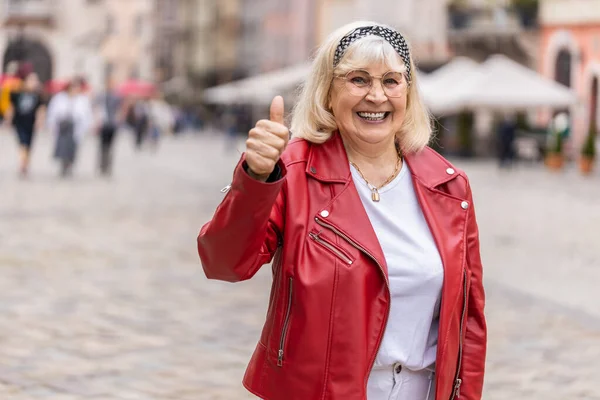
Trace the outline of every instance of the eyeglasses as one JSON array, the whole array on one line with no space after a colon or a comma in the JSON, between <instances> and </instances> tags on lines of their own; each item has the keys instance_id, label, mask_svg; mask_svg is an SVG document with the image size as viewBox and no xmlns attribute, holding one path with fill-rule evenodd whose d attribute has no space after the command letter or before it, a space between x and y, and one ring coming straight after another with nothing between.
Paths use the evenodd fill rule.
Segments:
<instances>
[{"instance_id":1,"label":"eyeglasses","mask_svg":"<svg viewBox=\"0 0 600 400\"><path fill-rule=\"evenodd\" d=\"M373 76L364 70L354 70L349 72L342 76L336 76L336 77L345 81L345 86L351 95L364 97L369 93L373 85L373 81L376 79L380 79L385 95L388 97L400 97L404 95L405 81L403 74L399 72L390 71L381 76Z\"/></svg>"}]
</instances>

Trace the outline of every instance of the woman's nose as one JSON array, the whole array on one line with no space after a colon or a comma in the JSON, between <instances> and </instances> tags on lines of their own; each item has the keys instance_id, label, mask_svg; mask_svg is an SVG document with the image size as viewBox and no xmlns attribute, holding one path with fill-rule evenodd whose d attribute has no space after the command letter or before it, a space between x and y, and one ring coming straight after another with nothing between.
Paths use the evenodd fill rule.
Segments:
<instances>
[{"instance_id":1,"label":"woman's nose","mask_svg":"<svg viewBox=\"0 0 600 400\"><path fill-rule=\"evenodd\" d=\"M381 80L377 79L373 79L369 91L367 95L368 100L377 103L381 103L387 101L387 97L383 86Z\"/></svg>"}]
</instances>

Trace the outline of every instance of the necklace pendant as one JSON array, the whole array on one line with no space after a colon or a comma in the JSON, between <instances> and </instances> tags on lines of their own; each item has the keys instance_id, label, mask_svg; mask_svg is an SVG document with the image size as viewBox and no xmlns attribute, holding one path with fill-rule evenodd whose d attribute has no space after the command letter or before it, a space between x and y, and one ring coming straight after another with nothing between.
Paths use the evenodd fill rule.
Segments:
<instances>
[{"instance_id":1,"label":"necklace pendant","mask_svg":"<svg viewBox=\"0 0 600 400\"><path fill-rule=\"evenodd\" d=\"M373 189L372 192L372 201L375 202L379 202L380 200L380 196L378 191L376 190L378 189Z\"/></svg>"}]
</instances>

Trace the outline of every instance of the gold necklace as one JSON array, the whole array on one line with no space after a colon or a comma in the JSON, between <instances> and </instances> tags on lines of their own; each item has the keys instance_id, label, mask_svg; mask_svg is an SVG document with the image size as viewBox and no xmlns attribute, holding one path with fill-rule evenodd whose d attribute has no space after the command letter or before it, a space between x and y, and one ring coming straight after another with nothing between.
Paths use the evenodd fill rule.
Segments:
<instances>
[{"instance_id":1,"label":"gold necklace","mask_svg":"<svg viewBox=\"0 0 600 400\"><path fill-rule=\"evenodd\" d=\"M398 174L400 170L402 157L399 157L397 161L395 169L392 175L391 175L380 185L376 187L369 182L365 177L359 168L355 163L351 162L350 163L357 171L361 177L365 182L371 191L371 197L373 202L380 202L380 197L379 190L391 182Z\"/></svg>"}]
</instances>

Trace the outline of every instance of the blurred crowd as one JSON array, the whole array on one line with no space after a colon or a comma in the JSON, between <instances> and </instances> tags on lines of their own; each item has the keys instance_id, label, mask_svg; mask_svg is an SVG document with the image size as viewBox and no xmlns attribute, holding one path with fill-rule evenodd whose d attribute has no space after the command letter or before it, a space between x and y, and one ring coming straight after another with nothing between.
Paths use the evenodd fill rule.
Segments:
<instances>
[{"instance_id":1,"label":"blurred crowd","mask_svg":"<svg viewBox=\"0 0 600 400\"><path fill-rule=\"evenodd\" d=\"M0 117L5 128L13 130L18 141L20 157L18 173L23 179L29 175L30 157L37 132L43 130L51 134L55 141L53 156L56 160L60 176L65 177L72 175L80 145L87 135L96 135L98 145L98 172L104 176L111 176L113 161L113 145L116 134L122 128L132 133L136 150L147 148L156 150L161 136L178 133L187 122L182 112L165 101L161 92L151 83L139 80L128 80L118 85L108 76L102 88L91 88L83 77L76 76L66 81L48 81L43 85L30 63L10 62L0 80Z\"/></svg>"}]
</instances>

